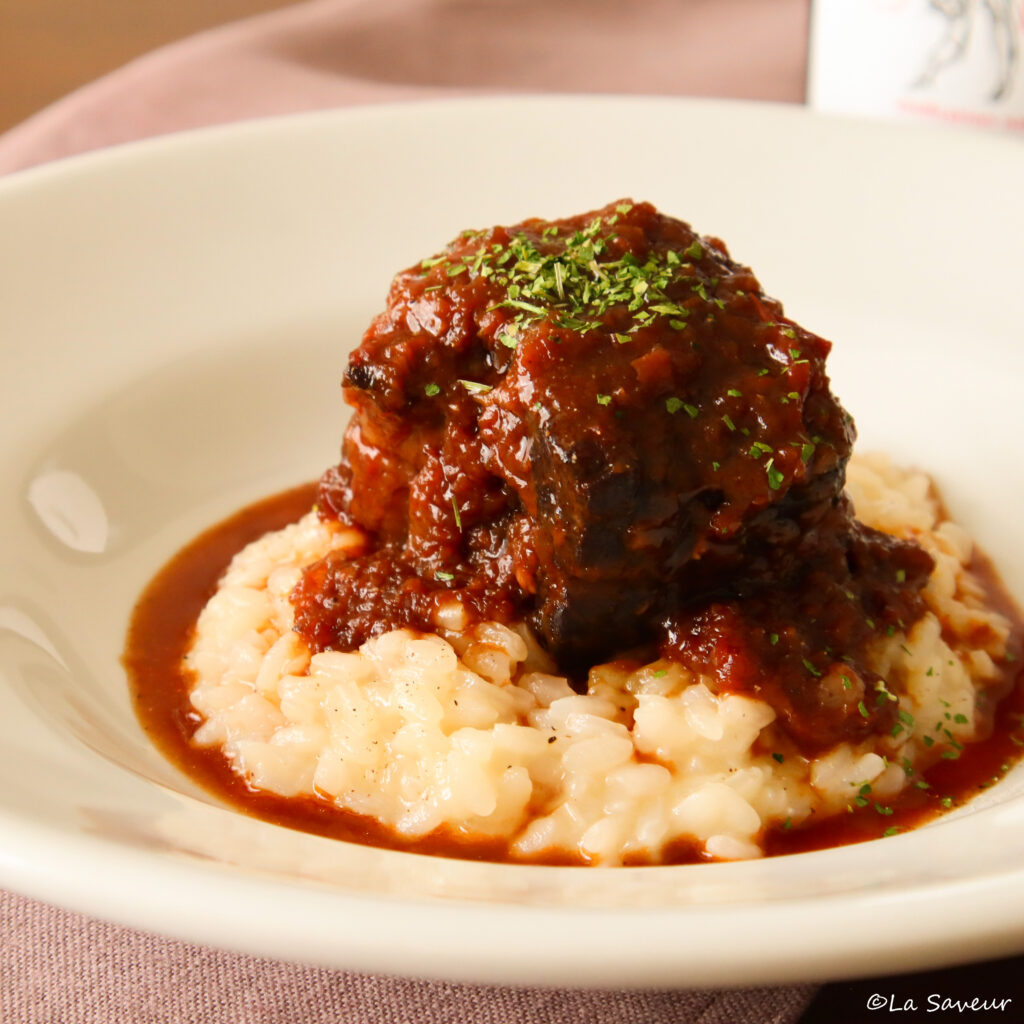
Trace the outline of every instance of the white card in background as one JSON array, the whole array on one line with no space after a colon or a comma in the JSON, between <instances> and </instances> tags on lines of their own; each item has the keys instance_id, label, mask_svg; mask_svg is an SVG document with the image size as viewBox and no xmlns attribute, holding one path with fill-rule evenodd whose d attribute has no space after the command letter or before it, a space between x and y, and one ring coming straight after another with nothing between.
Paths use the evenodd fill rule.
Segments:
<instances>
[{"instance_id":1,"label":"white card in background","mask_svg":"<svg viewBox=\"0 0 1024 1024\"><path fill-rule=\"evenodd\" d=\"M812 0L808 88L808 103L819 110L884 117L917 118L1024 132L1024 0Z\"/></svg>"}]
</instances>

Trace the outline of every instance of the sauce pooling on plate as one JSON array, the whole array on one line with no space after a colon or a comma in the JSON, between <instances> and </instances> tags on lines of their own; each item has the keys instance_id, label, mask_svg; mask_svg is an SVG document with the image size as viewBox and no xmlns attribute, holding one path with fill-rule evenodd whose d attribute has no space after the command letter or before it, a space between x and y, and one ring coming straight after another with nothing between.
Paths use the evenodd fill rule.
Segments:
<instances>
[{"instance_id":1,"label":"sauce pooling on plate","mask_svg":"<svg viewBox=\"0 0 1024 1024\"><path fill-rule=\"evenodd\" d=\"M316 798L286 798L252 788L231 769L218 749L196 747L190 740L200 720L189 699L190 677L184 661L197 617L234 553L248 542L292 522L307 511L316 494L314 484L273 496L246 508L202 534L170 561L154 579L135 608L124 657L132 682L134 704L142 726L167 758L210 792L240 810L276 824L346 841L437 855L497 861L508 859L507 843L500 840L467 841L465 836L443 833L412 841L369 819L339 809ZM857 790L853 795L851 812L813 825L778 829L768 836L769 853L796 853L878 838L922 823L993 786L1020 757L1024 741L1024 691L1017 674L1007 675L1000 689L1012 688L1008 698L991 710L991 735L983 742L970 746L962 758L939 761L894 803L877 806ZM659 859L658 863L689 863L702 859L693 843L681 842ZM985 561L979 561L978 572L988 581L991 595L1008 613L1016 614ZM577 853L565 851L536 859L553 864L582 863ZM1018 621L1016 649L1020 650L1021 625Z\"/></svg>"}]
</instances>

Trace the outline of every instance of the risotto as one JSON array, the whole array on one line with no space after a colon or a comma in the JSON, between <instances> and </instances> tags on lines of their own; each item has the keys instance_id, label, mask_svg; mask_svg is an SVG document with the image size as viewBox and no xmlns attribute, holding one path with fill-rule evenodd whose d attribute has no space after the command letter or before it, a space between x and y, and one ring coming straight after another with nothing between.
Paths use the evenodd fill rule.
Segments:
<instances>
[{"instance_id":1,"label":"risotto","mask_svg":"<svg viewBox=\"0 0 1024 1024\"><path fill-rule=\"evenodd\" d=\"M942 512L925 476L895 468L882 458L850 462L847 485L859 517L871 526L920 541L936 561L924 593L928 610L909 632L880 638L872 658L887 687L850 694L855 702L897 701L897 726L886 736L838 745L817 757L803 757L775 727L776 713L764 700L721 691L714 674L660 659L643 665L620 661L592 667L583 695L557 673L524 626L485 622L462 630L457 609L435 636L397 629L366 641L356 652L311 652L293 630L290 597L302 568L328 551L360 551L364 541L358 531L324 521L314 513L247 546L236 556L199 620L187 663L195 678L189 699L204 718L194 742L221 749L253 787L287 796L307 794L385 823L406 839L445 829L465 835L507 839L511 856L526 859L570 851L583 861L607 864L659 859L666 848L689 842L711 859L759 857L766 831L871 805L881 814L939 758L956 754L979 734L979 699L1001 677L996 664L1006 657L1009 622L986 607L985 592L970 571L972 543Z\"/></svg>"}]
</instances>

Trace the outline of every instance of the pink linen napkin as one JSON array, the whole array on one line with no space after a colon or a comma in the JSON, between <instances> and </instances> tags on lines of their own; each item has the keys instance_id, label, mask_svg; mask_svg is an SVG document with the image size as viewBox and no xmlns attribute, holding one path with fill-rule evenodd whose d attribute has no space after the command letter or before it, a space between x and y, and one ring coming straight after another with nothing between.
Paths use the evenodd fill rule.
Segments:
<instances>
[{"instance_id":1,"label":"pink linen napkin","mask_svg":"<svg viewBox=\"0 0 1024 1024\"><path fill-rule=\"evenodd\" d=\"M0 137L0 174L76 153L167 132L253 117L348 105L485 92L546 91L695 95L799 101L804 93L809 0L371 0L316 0L213 30L147 55L62 100ZM500 1024L575 1021L588 1024L793 1024L815 992L811 986L713 991L612 992L505 988L407 980L297 966L188 945L82 917L10 893L0 893L0 1020L5 1024L94 1024L203 1021L207 1024L316 1024L330 1021Z\"/></svg>"},{"instance_id":2,"label":"pink linen napkin","mask_svg":"<svg viewBox=\"0 0 1024 1024\"><path fill-rule=\"evenodd\" d=\"M260 116L357 104L485 92L552 91L712 96L798 102L804 98L809 0L378 0L316 0L213 30L145 56L79 90L0 137L0 173L111 144L182 129Z\"/></svg>"},{"instance_id":3,"label":"pink linen napkin","mask_svg":"<svg viewBox=\"0 0 1024 1024\"><path fill-rule=\"evenodd\" d=\"M814 995L812 986L709 991L656 990L635 992L497 987L404 979L291 965L261 958L231 954L120 928L15 896L0 893L0 1019L6 1024L273 1024L571 1024L791 1024Z\"/></svg>"}]
</instances>

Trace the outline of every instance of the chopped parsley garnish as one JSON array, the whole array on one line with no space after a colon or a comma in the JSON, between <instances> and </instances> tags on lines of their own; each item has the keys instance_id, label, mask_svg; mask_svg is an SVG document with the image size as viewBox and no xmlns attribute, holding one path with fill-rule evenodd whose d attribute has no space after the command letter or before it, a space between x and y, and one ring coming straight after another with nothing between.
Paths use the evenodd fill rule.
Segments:
<instances>
[{"instance_id":1,"label":"chopped parsley garnish","mask_svg":"<svg viewBox=\"0 0 1024 1024\"><path fill-rule=\"evenodd\" d=\"M424 391L425 395L429 397L433 397L439 394L441 389L436 383L430 383L425 386Z\"/></svg>"},{"instance_id":2,"label":"chopped parsley garnish","mask_svg":"<svg viewBox=\"0 0 1024 1024\"><path fill-rule=\"evenodd\" d=\"M524 232L503 244L495 242L463 257L440 255L420 262L423 274L442 264L446 279L465 274L490 280L505 290L506 297L494 307L513 310L515 326L548 316L554 326L584 332L604 326L603 316L612 308L624 306L633 317L630 333L650 323L657 316L667 317L673 330L684 331L691 309L668 295L670 285L684 283L704 300L708 298L703 280L696 278L677 252L650 252L643 263L628 251L617 258L609 248L618 236L613 229L619 215L633 208L621 203L617 213L607 218L596 217L583 228L560 236L558 227L550 226L542 232L541 244L556 238L562 247L552 252L542 252ZM704 256L704 246L696 239L682 254L693 260ZM613 335L620 344L629 339L629 333L619 330ZM507 333L498 336L502 343L514 348Z\"/></svg>"}]
</instances>

